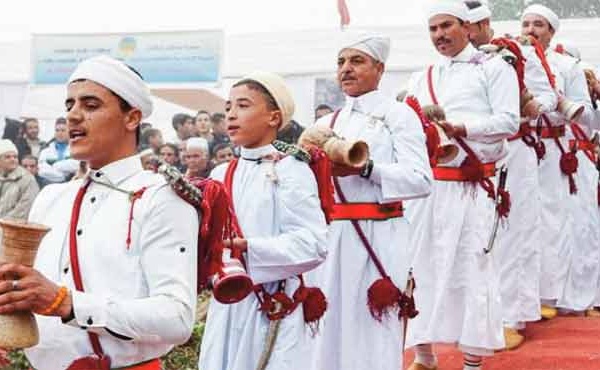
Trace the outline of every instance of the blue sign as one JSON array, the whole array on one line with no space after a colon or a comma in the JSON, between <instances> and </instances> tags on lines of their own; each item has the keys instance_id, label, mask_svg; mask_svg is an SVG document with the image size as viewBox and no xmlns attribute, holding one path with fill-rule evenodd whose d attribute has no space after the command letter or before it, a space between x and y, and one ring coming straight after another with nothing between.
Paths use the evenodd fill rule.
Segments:
<instances>
[{"instance_id":1,"label":"blue sign","mask_svg":"<svg viewBox=\"0 0 600 370\"><path fill-rule=\"evenodd\" d=\"M32 84L65 84L79 62L95 55L106 54L121 60L136 69L148 83L216 83L220 79L223 51L224 35L222 31L191 31L189 32L169 32L118 34L80 34L34 35L32 45Z\"/></svg>"}]
</instances>

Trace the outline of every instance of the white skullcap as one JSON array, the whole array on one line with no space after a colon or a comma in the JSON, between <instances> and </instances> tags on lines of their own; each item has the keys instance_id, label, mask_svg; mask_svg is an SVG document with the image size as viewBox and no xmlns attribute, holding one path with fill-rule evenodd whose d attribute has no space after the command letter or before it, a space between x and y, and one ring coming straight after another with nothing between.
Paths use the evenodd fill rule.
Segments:
<instances>
[{"instance_id":1,"label":"white skullcap","mask_svg":"<svg viewBox=\"0 0 600 370\"><path fill-rule=\"evenodd\" d=\"M343 37L342 44L339 50L338 54L345 49L355 49L364 53L370 56L381 63L386 63L390 50L390 38L381 34L371 33L366 31L348 30L343 32Z\"/></svg>"},{"instance_id":2,"label":"white skullcap","mask_svg":"<svg viewBox=\"0 0 600 370\"><path fill-rule=\"evenodd\" d=\"M143 80L126 65L122 62L105 55L101 55L87 59L80 63L70 77L68 83L83 79L92 81L102 85L123 99L133 107L140 109L143 119L147 118L152 113L153 105L149 88Z\"/></svg>"},{"instance_id":3,"label":"white skullcap","mask_svg":"<svg viewBox=\"0 0 600 370\"><path fill-rule=\"evenodd\" d=\"M491 18L492 14L492 13L487 3L487 1L483 1L480 1L481 5L481 6L471 9L468 10L468 21L471 23L477 23L485 19Z\"/></svg>"},{"instance_id":4,"label":"white skullcap","mask_svg":"<svg viewBox=\"0 0 600 370\"><path fill-rule=\"evenodd\" d=\"M0 156L10 152L13 152L18 154L18 150L17 148L11 140L7 139L4 139L0 140Z\"/></svg>"},{"instance_id":5,"label":"white skullcap","mask_svg":"<svg viewBox=\"0 0 600 370\"><path fill-rule=\"evenodd\" d=\"M538 15L544 17L552 27L556 33L558 32L560 25L560 20L557 14L549 8L545 6L537 4L535 4L526 8L523 13L521 20L522 22L526 15L531 14Z\"/></svg>"},{"instance_id":6,"label":"white skullcap","mask_svg":"<svg viewBox=\"0 0 600 370\"><path fill-rule=\"evenodd\" d=\"M142 157L151 155L155 155L155 154L152 148L147 148L139 153L139 156Z\"/></svg>"},{"instance_id":7,"label":"white skullcap","mask_svg":"<svg viewBox=\"0 0 600 370\"><path fill-rule=\"evenodd\" d=\"M186 142L186 150L195 149L203 150L204 151L208 152L209 148L209 146L208 142L205 138L195 137L190 137Z\"/></svg>"},{"instance_id":8,"label":"white skullcap","mask_svg":"<svg viewBox=\"0 0 600 370\"><path fill-rule=\"evenodd\" d=\"M464 21L469 21L469 12L467 7L462 0L442 0L440 1L434 1L429 7L427 12L428 16L428 19L430 19L437 15L450 15L458 18Z\"/></svg>"},{"instance_id":9,"label":"white skullcap","mask_svg":"<svg viewBox=\"0 0 600 370\"><path fill-rule=\"evenodd\" d=\"M295 106L292 94L282 77L273 73L260 71L256 71L245 76L241 80L251 80L263 86L271 95L273 97L282 116L282 124L279 131L288 125L295 111Z\"/></svg>"}]
</instances>

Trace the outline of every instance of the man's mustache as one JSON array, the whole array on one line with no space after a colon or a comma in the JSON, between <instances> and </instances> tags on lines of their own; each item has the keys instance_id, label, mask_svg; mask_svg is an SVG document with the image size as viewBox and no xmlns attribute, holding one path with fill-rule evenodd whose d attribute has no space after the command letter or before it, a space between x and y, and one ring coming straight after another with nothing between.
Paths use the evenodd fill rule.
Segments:
<instances>
[{"instance_id":1,"label":"man's mustache","mask_svg":"<svg viewBox=\"0 0 600 370\"><path fill-rule=\"evenodd\" d=\"M448 44L452 41L451 40L445 37L439 37L435 42L436 45L447 44Z\"/></svg>"}]
</instances>

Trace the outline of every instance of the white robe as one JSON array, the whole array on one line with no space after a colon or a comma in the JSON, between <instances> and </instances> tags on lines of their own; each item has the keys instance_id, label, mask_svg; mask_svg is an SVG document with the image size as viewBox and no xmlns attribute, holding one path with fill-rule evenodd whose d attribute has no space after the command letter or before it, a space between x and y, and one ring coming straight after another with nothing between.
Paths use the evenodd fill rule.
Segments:
<instances>
[{"instance_id":1,"label":"white robe","mask_svg":"<svg viewBox=\"0 0 600 370\"><path fill-rule=\"evenodd\" d=\"M313 363L312 370L334 369L355 370L398 370L402 363L402 325L394 313L379 323L370 315L367 304L367 291L373 282L381 277L366 251L350 221L333 221L328 239L328 259L311 277L322 286L328 299L329 305L321 327ZM358 176L339 177L339 182L348 202L386 203L426 196L430 193L432 177L425 147L425 138L416 114L408 106L398 103L376 90L355 98L347 97L346 102L338 117L334 130L337 134L349 140L365 140L369 146L371 158L374 162L374 169L370 179L364 179ZM404 290L409 262L408 257L410 234L410 224L406 218L395 218L384 221L359 221L362 228L372 247L396 285ZM329 126L332 119L331 113L318 121L317 125Z\"/></svg>"},{"instance_id":2,"label":"white robe","mask_svg":"<svg viewBox=\"0 0 600 370\"><path fill-rule=\"evenodd\" d=\"M526 145L521 138L510 142L508 155L502 162L508 169L507 188L510 192L511 202L510 212L498 234L496 252L500 275L501 296L503 305L503 318L505 323L512 325L528 321L537 321L540 317L540 296L539 292L541 268L541 246L539 242L541 205L539 195L538 160L534 149ZM558 97L552 86L540 60L532 46L520 46L526 60L524 81L527 88L541 106L540 111L545 112L555 111Z\"/></svg>"},{"instance_id":3,"label":"white robe","mask_svg":"<svg viewBox=\"0 0 600 370\"><path fill-rule=\"evenodd\" d=\"M598 282L600 278L600 218L597 200L598 172L595 164L587 157L583 151L578 151L577 156L579 165L575 179L578 190L569 203L570 211L573 215L573 247L570 261L567 261L568 271L561 297L556 306L575 311L582 311L594 306L598 289ZM574 136L569 131L567 137L571 140ZM589 131L582 127L588 136Z\"/></svg>"},{"instance_id":4,"label":"white robe","mask_svg":"<svg viewBox=\"0 0 600 370\"><path fill-rule=\"evenodd\" d=\"M576 195L570 194L568 178L560 169L559 164L561 153L554 139L543 139L546 147L546 154L539 167L540 193L542 206L541 210L540 225L541 231L539 240L542 247L542 271L540 279L540 296L543 301L555 301L562 297L569 269L569 263L564 263L571 260L572 251L575 245L574 234L574 217L572 202L576 202ZM550 67L556 78L556 88L573 102L585 105L586 108L580 122L587 127L593 119L591 105L584 74L575 59L548 50L546 54ZM560 113L554 112L547 115L551 122L552 127L566 124L565 119ZM560 140L564 148L568 148L568 138L563 136Z\"/></svg>"},{"instance_id":5,"label":"white robe","mask_svg":"<svg viewBox=\"0 0 600 370\"><path fill-rule=\"evenodd\" d=\"M299 284L296 276L314 268L323 261L326 255L326 224L320 206L315 179L308 165L290 156L275 163L266 160L259 162L254 160L277 151L272 145L252 149L242 148L238 165L233 178L233 202L241 229L248 242L246 257L248 273L255 284L263 283L271 294L275 291L279 280L286 280L286 293L291 297ZM263 351L269 325L266 315L258 310L258 302L255 295L251 294L241 302L229 305L222 304L212 299L209 308L205 332L200 351L199 370L254 370ZM304 322L302 308L300 305L292 314L282 320L267 370L294 370L306 366L308 356L314 343L308 334L310 330ZM228 164L224 164L213 170L211 177L223 181ZM279 180L275 182L269 177L273 170Z\"/></svg>"},{"instance_id":6,"label":"white robe","mask_svg":"<svg viewBox=\"0 0 600 370\"><path fill-rule=\"evenodd\" d=\"M504 347L502 327L502 310L498 274L494 260L494 253L484 254L482 249L488 245L494 214L494 203L479 185L450 181L434 181L434 190L430 198L409 203L410 219L415 227L415 248L413 264L417 288L415 294L419 315L409 323L408 346L435 342L458 343L462 349L476 355L490 355L492 350ZM433 84L439 104L444 108L448 122L465 124L467 134L466 141L483 163L495 162L506 155L506 139L517 132L519 112L518 82L514 69L499 57L489 59L469 45L454 58L442 58L433 69ZM432 104L426 72L414 74L409 84L409 94L417 97L422 105ZM461 148L461 155L446 166L458 167L466 155Z\"/></svg>"}]
</instances>

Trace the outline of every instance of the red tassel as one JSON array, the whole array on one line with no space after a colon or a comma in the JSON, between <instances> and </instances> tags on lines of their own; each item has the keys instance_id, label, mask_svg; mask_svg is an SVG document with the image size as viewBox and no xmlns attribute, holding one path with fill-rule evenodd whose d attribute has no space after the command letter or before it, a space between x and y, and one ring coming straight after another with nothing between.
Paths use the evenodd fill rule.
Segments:
<instances>
[{"instance_id":1,"label":"red tassel","mask_svg":"<svg viewBox=\"0 0 600 370\"><path fill-rule=\"evenodd\" d=\"M578 166L578 160L574 152L568 152L563 154L562 153L560 160L560 167L562 172L566 175L571 175L577 172Z\"/></svg>"},{"instance_id":2,"label":"red tassel","mask_svg":"<svg viewBox=\"0 0 600 370\"><path fill-rule=\"evenodd\" d=\"M308 150L311 157L310 167L316 179L318 187L319 197L321 204L321 209L323 210L327 224L331 223L331 214L333 213L334 203L334 189L332 179L332 175L331 162L323 150L313 146Z\"/></svg>"},{"instance_id":3,"label":"red tassel","mask_svg":"<svg viewBox=\"0 0 600 370\"><path fill-rule=\"evenodd\" d=\"M95 355L91 355L77 359L68 366L67 370L110 370L111 362L109 356L104 356L101 358Z\"/></svg>"},{"instance_id":4,"label":"red tassel","mask_svg":"<svg viewBox=\"0 0 600 370\"><path fill-rule=\"evenodd\" d=\"M327 301L325 296L321 289L314 287L300 287L294 294L294 300L297 301L302 302L304 319L305 323L309 324L318 322L324 315L327 309Z\"/></svg>"},{"instance_id":5,"label":"red tassel","mask_svg":"<svg viewBox=\"0 0 600 370\"><path fill-rule=\"evenodd\" d=\"M384 277L375 281L369 288L367 293L369 310L374 319L381 322L384 316L386 316L390 311L398 309L402 295L400 288L396 287L389 277Z\"/></svg>"},{"instance_id":6,"label":"red tassel","mask_svg":"<svg viewBox=\"0 0 600 370\"><path fill-rule=\"evenodd\" d=\"M502 217L507 217L509 213L511 206L511 202L510 195L508 191L504 189L498 189L498 193L499 194L495 195L501 197L500 202L497 207L497 211L501 218Z\"/></svg>"},{"instance_id":7,"label":"red tassel","mask_svg":"<svg viewBox=\"0 0 600 370\"><path fill-rule=\"evenodd\" d=\"M131 229L133 220L133 216L134 206L136 201L141 198L146 189L146 187L144 187L132 194L130 199L131 203L128 222L128 232L126 240L126 249L128 250L130 249L131 241Z\"/></svg>"},{"instance_id":8,"label":"red tassel","mask_svg":"<svg viewBox=\"0 0 600 370\"><path fill-rule=\"evenodd\" d=\"M540 140L534 144L534 150L535 150L538 161L538 163L545 157L546 153L546 147L544 142Z\"/></svg>"},{"instance_id":9,"label":"red tassel","mask_svg":"<svg viewBox=\"0 0 600 370\"><path fill-rule=\"evenodd\" d=\"M202 202L200 206L202 214L198 244L198 291L208 288L208 281L210 276L221 273L222 265L222 257L224 246L223 240L232 237L234 233L232 224L234 215L231 201L224 185L212 179L193 179L189 181L197 187L202 190L203 196Z\"/></svg>"},{"instance_id":10,"label":"red tassel","mask_svg":"<svg viewBox=\"0 0 600 370\"><path fill-rule=\"evenodd\" d=\"M578 166L578 160L575 153L571 152L566 152L561 155L560 162L560 168L563 173L569 177L569 186L570 194L574 194L577 193L577 188L574 177L573 175L577 172Z\"/></svg>"}]
</instances>

